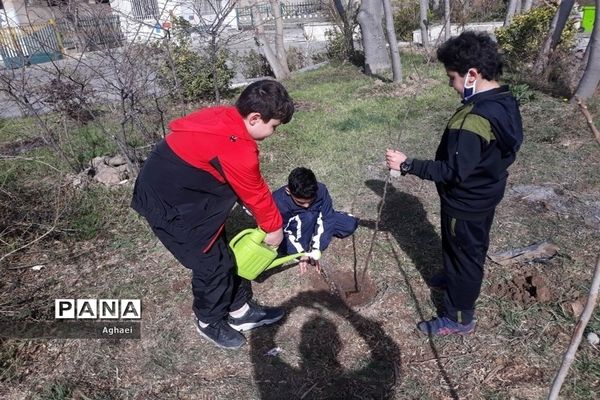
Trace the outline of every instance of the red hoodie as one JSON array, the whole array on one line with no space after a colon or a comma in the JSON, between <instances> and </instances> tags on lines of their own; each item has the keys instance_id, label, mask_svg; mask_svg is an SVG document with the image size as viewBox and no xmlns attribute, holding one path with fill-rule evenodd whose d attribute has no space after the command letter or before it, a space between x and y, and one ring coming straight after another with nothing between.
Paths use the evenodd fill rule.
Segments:
<instances>
[{"instance_id":1,"label":"red hoodie","mask_svg":"<svg viewBox=\"0 0 600 400\"><path fill-rule=\"evenodd\" d=\"M266 232L272 232L282 227L282 218L273 200L271 192L260 171L258 146L247 130L242 117L234 106L220 106L200 110L184 117L172 121L170 125L171 132L166 138L166 142L173 152L182 159L193 166L209 173L220 182L225 182L229 184L238 197L253 214L259 227ZM213 166L215 159L220 166L221 172Z\"/></svg>"}]
</instances>

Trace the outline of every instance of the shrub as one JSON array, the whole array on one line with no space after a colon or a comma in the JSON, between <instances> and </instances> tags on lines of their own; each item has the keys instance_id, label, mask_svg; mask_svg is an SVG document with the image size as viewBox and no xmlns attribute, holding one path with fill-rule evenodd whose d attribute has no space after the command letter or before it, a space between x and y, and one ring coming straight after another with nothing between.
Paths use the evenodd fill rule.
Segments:
<instances>
[{"instance_id":1,"label":"shrub","mask_svg":"<svg viewBox=\"0 0 600 400\"><path fill-rule=\"evenodd\" d=\"M173 98L182 98L187 102L202 100L212 100L216 97L213 79L213 67L217 78L217 87L220 93L224 93L228 91L235 72L228 64L229 52L224 49L220 49L213 55L210 49L202 49L201 53L191 48L191 35L194 29L184 18L178 18L174 21L172 35L173 39L170 55L173 63L166 61L159 66L159 81ZM160 44L157 50L165 55L165 44ZM167 42L166 46L171 45Z\"/></svg>"},{"instance_id":2,"label":"shrub","mask_svg":"<svg viewBox=\"0 0 600 400\"><path fill-rule=\"evenodd\" d=\"M305 55L302 50L296 47L289 47L286 52L288 65L290 71L295 71L301 69L307 65L307 60Z\"/></svg>"},{"instance_id":3,"label":"shrub","mask_svg":"<svg viewBox=\"0 0 600 400\"><path fill-rule=\"evenodd\" d=\"M240 57L240 66L244 77L249 78L254 78L266 76L275 76L265 57L254 49L252 49L245 55Z\"/></svg>"},{"instance_id":4,"label":"shrub","mask_svg":"<svg viewBox=\"0 0 600 400\"><path fill-rule=\"evenodd\" d=\"M499 29L495 33L499 44L504 51L507 67L512 70L516 70L534 61L548 33L551 22L556 11L556 7L550 6L532 8L530 12L516 16L508 27ZM558 48L569 48L573 46L576 33L573 20L569 20L562 34Z\"/></svg>"},{"instance_id":5,"label":"shrub","mask_svg":"<svg viewBox=\"0 0 600 400\"><path fill-rule=\"evenodd\" d=\"M503 21L506 14L506 2L495 0L474 0L470 1L454 2L451 8L451 22L461 25L476 21Z\"/></svg>"},{"instance_id":6,"label":"shrub","mask_svg":"<svg viewBox=\"0 0 600 400\"><path fill-rule=\"evenodd\" d=\"M410 4L404 6L397 11L394 16L394 26L397 37L398 40L407 41L412 41L412 32L420 27L419 20L419 4Z\"/></svg>"},{"instance_id":7,"label":"shrub","mask_svg":"<svg viewBox=\"0 0 600 400\"><path fill-rule=\"evenodd\" d=\"M335 29L336 30L328 30L325 35L327 40L327 44L326 46L328 59L335 61L342 62L347 59L348 54L349 50L347 45L343 34L339 30Z\"/></svg>"},{"instance_id":8,"label":"shrub","mask_svg":"<svg viewBox=\"0 0 600 400\"><path fill-rule=\"evenodd\" d=\"M347 61L349 61L356 65L362 65L364 62L364 55L360 52L353 50L345 36L340 30L336 29L334 30L330 30L326 32L327 43L326 48L326 54L328 59L332 61L341 63Z\"/></svg>"},{"instance_id":9,"label":"shrub","mask_svg":"<svg viewBox=\"0 0 600 400\"><path fill-rule=\"evenodd\" d=\"M83 80L72 77L71 80L58 78L54 78L44 86L45 95L44 102L55 111L65 115L72 120L85 124L94 119L94 117L90 110L90 105L88 100L93 95L93 91Z\"/></svg>"},{"instance_id":10,"label":"shrub","mask_svg":"<svg viewBox=\"0 0 600 400\"><path fill-rule=\"evenodd\" d=\"M213 79L213 67L215 67L217 78L217 86L220 93L226 93L229 87L235 71L227 65L228 54L226 50L220 50L215 56L215 60L207 53L201 54L191 49L187 41L183 41L172 47L172 67L167 63L163 64L160 70L161 83L174 98L182 98L187 102L202 100L214 100L215 94Z\"/></svg>"},{"instance_id":11,"label":"shrub","mask_svg":"<svg viewBox=\"0 0 600 400\"><path fill-rule=\"evenodd\" d=\"M215 97L215 90L213 82L213 67L215 67L217 78L217 87L220 93L226 93L234 75L234 70L227 65L228 53L225 49L218 51L213 62L209 54L201 54L191 49L188 43L184 41L174 46L172 54L173 56L173 67L171 68L167 65L163 65L160 71L162 77L162 81L170 90L171 94L175 97L183 96L183 100L187 102L202 100L213 100ZM175 83L175 76L181 93L174 93L178 89Z\"/></svg>"},{"instance_id":12,"label":"shrub","mask_svg":"<svg viewBox=\"0 0 600 400\"><path fill-rule=\"evenodd\" d=\"M535 94L528 84L515 84L510 87L511 91L513 95L521 105L529 102L535 100Z\"/></svg>"}]
</instances>

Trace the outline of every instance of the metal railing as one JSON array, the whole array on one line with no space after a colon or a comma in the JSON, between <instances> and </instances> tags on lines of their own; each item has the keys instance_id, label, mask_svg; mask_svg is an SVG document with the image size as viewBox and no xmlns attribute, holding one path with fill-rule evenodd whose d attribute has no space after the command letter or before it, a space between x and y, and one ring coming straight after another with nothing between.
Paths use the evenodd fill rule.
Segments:
<instances>
[{"instance_id":1,"label":"metal railing","mask_svg":"<svg viewBox=\"0 0 600 400\"><path fill-rule=\"evenodd\" d=\"M54 60L61 59L63 54L63 49L60 37L57 33L55 22L51 20L47 23L35 24L24 26L0 28L0 54L7 68L16 68L31 64L35 64Z\"/></svg>"},{"instance_id":2,"label":"metal railing","mask_svg":"<svg viewBox=\"0 0 600 400\"><path fill-rule=\"evenodd\" d=\"M63 45L65 49L75 49L80 52L119 47L123 44L124 36L121 30L120 20L118 15L109 15L101 17L97 16L93 17L62 19L56 24L62 38Z\"/></svg>"},{"instance_id":3,"label":"metal railing","mask_svg":"<svg viewBox=\"0 0 600 400\"><path fill-rule=\"evenodd\" d=\"M281 13L283 19L287 22L295 22L312 20L317 19L322 19L326 17L328 12L326 3L322 0L311 0L303 2L290 4L280 3ZM237 7L236 12L237 24L239 29L249 29L253 27L255 22L254 12L252 7ZM256 5L264 23L269 23L273 21L273 15L271 5L267 3Z\"/></svg>"}]
</instances>

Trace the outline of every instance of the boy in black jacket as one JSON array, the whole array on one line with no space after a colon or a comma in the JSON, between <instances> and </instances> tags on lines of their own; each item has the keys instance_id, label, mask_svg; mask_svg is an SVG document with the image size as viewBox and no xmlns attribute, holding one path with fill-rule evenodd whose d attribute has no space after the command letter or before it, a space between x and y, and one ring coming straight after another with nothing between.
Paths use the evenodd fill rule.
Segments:
<instances>
[{"instance_id":1,"label":"boy in black jacket","mask_svg":"<svg viewBox=\"0 0 600 400\"><path fill-rule=\"evenodd\" d=\"M444 64L449 80L449 85L461 95L463 104L449 120L436 153L435 160L421 160L409 158L400 151L388 149L386 155L387 166L391 169L401 171L402 175L412 174L424 179L434 181L441 201L441 225L444 273L428 284L433 287L445 288L444 313L429 321L419 322L418 329L422 332L439 336L454 334L471 334L475 328L475 302L479 295L484 273L483 268L489 243L489 234L496 207L503 197L508 175L507 168L513 163L523 138L521 118L517 102L506 86L500 86L498 80L502 72L502 59L496 43L486 34L468 31L444 43L437 51L437 57Z\"/></svg>"}]
</instances>

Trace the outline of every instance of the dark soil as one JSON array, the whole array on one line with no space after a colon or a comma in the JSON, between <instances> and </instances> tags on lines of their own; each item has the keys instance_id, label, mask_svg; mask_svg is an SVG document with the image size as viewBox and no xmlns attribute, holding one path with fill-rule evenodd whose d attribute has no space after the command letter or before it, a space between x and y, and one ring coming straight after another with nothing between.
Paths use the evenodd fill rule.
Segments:
<instances>
[{"instance_id":1,"label":"dark soil","mask_svg":"<svg viewBox=\"0 0 600 400\"><path fill-rule=\"evenodd\" d=\"M544 303L552 300L553 294L544 277L535 271L519 273L509 281L499 283L492 286L490 290L496 297L525 304L530 304L536 302Z\"/></svg>"},{"instance_id":2,"label":"dark soil","mask_svg":"<svg viewBox=\"0 0 600 400\"><path fill-rule=\"evenodd\" d=\"M347 306L351 308L359 308L371 304L375 299L379 291L377 286L371 279L368 274L363 276L362 272L355 273L351 271L335 272L337 271L330 271L324 275L314 274L310 275L311 286L316 290L328 290L333 294L339 297L342 302Z\"/></svg>"},{"instance_id":3,"label":"dark soil","mask_svg":"<svg viewBox=\"0 0 600 400\"><path fill-rule=\"evenodd\" d=\"M21 140L14 142L0 144L0 154L15 156L26 153L35 149L46 146L46 143L43 138L39 137L35 138L30 138Z\"/></svg>"}]
</instances>

